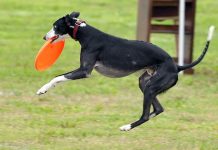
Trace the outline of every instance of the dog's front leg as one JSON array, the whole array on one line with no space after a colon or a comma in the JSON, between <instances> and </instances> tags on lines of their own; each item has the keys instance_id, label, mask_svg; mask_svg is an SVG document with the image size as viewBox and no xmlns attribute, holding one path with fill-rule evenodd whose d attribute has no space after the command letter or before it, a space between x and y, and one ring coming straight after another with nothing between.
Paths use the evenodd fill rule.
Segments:
<instances>
[{"instance_id":1,"label":"dog's front leg","mask_svg":"<svg viewBox=\"0 0 218 150\"><path fill-rule=\"evenodd\" d=\"M68 80L70 79L68 79L63 75L56 77L53 79L48 83L43 86L37 91L37 95L45 94L48 90L56 86L57 83L63 82Z\"/></svg>"},{"instance_id":2,"label":"dog's front leg","mask_svg":"<svg viewBox=\"0 0 218 150\"><path fill-rule=\"evenodd\" d=\"M64 82L70 80L74 80L83 78L87 78L91 73L92 69L93 70L96 60L96 53L87 53L84 51L82 51L81 54L80 64L80 68L70 72L64 74L54 78L48 83L41 87L37 92L38 95L44 94L45 93L50 89L53 87L54 87L59 83Z\"/></svg>"},{"instance_id":3,"label":"dog's front leg","mask_svg":"<svg viewBox=\"0 0 218 150\"><path fill-rule=\"evenodd\" d=\"M41 87L37 92L38 95L44 94L45 93L50 89L54 87L59 83L64 82L70 80L74 80L88 77L88 72L85 70L81 68L80 68L76 70L65 74L63 75L58 76L53 79L48 83Z\"/></svg>"}]
</instances>

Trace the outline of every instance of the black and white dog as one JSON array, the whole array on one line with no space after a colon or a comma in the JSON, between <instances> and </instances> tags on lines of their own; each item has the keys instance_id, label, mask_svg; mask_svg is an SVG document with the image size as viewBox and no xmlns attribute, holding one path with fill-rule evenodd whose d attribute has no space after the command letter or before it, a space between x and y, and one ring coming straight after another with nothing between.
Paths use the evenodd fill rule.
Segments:
<instances>
[{"instance_id":1,"label":"black and white dog","mask_svg":"<svg viewBox=\"0 0 218 150\"><path fill-rule=\"evenodd\" d=\"M143 111L140 119L130 124L120 127L120 131L127 131L140 125L164 111L157 98L157 95L167 90L175 85L178 80L178 73L183 70L193 67L199 63L204 57L206 53L213 34L214 28L213 26L210 28L206 45L200 57L192 63L184 66L178 66L171 57L162 49L150 43L134 40L128 40L112 36L101 31L87 24L78 18L80 13L74 12L69 15L67 15L59 19L53 24L53 28L48 32L44 38L46 40L52 38L54 42L70 37L79 42L81 46L80 63L80 67L75 70L56 77L39 89L36 94L40 95L46 93L50 88L55 87L58 83L73 80L89 77L93 69L106 76L116 78L126 76L143 69L143 73L139 78L139 89L143 92L144 96ZM151 104L153 107L153 112L150 113Z\"/></svg>"}]
</instances>

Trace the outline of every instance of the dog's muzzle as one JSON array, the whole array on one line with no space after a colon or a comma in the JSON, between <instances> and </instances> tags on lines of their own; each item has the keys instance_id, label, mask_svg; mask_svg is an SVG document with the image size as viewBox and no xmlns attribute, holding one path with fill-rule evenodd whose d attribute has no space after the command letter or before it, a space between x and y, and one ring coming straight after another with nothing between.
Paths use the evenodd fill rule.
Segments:
<instances>
[{"instance_id":1,"label":"dog's muzzle","mask_svg":"<svg viewBox=\"0 0 218 150\"><path fill-rule=\"evenodd\" d=\"M52 39L57 36L55 33L54 29L53 28L42 38L45 40L51 39L52 37Z\"/></svg>"},{"instance_id":2,"label":"dog's muzzle","mask_svg":"<svg viewBox=\"0 0 218 150\"><path fill-rule=\"evenodd\" d=\"M67 34L63 35L59 35L55 34L55 32L53 28L42 38L45 40L52 39L52 43L59 42L57 41L66 40L64 39L71 37Z\"/></svg>"}]
</instances>

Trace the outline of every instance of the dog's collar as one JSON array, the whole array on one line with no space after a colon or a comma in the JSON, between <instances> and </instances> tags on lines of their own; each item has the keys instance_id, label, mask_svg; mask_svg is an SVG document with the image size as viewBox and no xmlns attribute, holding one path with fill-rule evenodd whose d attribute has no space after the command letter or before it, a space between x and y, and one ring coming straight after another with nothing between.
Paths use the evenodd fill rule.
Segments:
<instances>
[{"instance_id":1,"label":"dog's collar","mask_svg":"<svg viewBox=\"0 0 218 150\"><path fill-rule=\"evenodd\" d=\"M77 40L77 36L76 38L78 30L81 24L86 22L82 20L80 20L78 19L75 24L73 30L73 36L74 40L78 41Z\"/></svg>"}]
</instances>

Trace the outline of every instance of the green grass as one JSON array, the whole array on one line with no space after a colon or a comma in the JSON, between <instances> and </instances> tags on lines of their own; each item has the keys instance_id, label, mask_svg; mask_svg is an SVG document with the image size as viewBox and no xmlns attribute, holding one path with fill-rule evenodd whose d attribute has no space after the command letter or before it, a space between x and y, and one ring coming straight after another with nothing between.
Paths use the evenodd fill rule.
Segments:
<instances>
[{"instance_id":1,"label":"green grass","mask_svg":"<svg viewBox=\"0 0 218 150\"><path fill-rule=\"evenodd\" d=\"M52 68L44 72L38 72L34 70L34 58L38 50L43 43L42 37L51 28L51 24L58 18L74 10L82 12L80 17L90 24L110 34L130 39L135 39L136 21L136 12L137 4L135 0L106 0L102 1L94 0L77 0L71 1L55 0L33 1L19 0L0 0L0 7L0 117L0 149L4 150L25 149L46 149L101 150L143 150L147 149L158 150L218 150L218 118L217 114L218 106L218 52L216 48L218 47L217 34L215 35L208 53L202 63L195 68L196 73L192 76L181 76L177 85L166 93L158 96L165 109L164 113L141 126L129 132L119 132L119 126L135 121L141 115L142 95L138 88L138 75L132 75L128 77L119 79L111 79L100 75L94 71L92 78L88 79L69 82L50 91L44 96L36 97L35 92L44 84L55 76L76 68L79 64L79 58L80 48L78 43L68 39L65 48L61 56ZM212 24L218 27L217 14L218 1L212 0L197 1L196 32L194 54L195 59L200 55L204 46L208 27ZM166 36L155 34L152 38L152 42L166 49L170 54L174 54L175 45L173 36Z\"/></svg>"}]
</instances>

